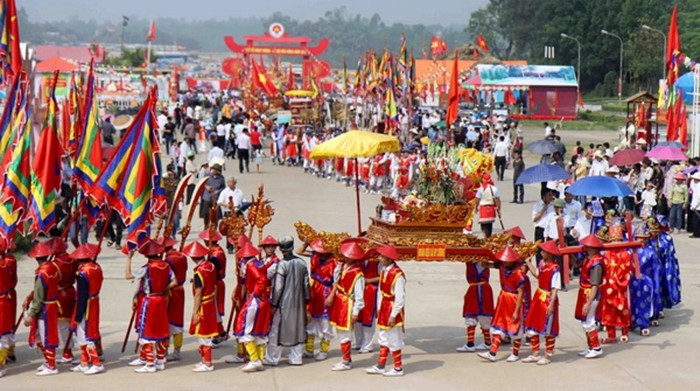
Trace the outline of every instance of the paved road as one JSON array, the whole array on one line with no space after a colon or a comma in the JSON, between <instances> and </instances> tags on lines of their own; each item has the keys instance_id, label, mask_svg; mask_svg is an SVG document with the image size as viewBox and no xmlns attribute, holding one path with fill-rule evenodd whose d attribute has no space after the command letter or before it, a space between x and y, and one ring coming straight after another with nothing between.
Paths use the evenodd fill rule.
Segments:
<instances>
[{"instance_id":1,"label":"paved road","mask_svg":"<svg viewBox=\"0 0 700 391\"><path fill-rule=\"evenodd\" d=\"M463 265L456 263L421 263L409 262L402 264L408 276L405 363L406 377L390 379L366 375L363 369L375 363L376 354L354 355L355 370L334 374L329 367L339 359L338 345L334 340L329 360L322 362L307 361L303 367L282 366L253 374L241 373L240 367L223 364L223 356L233 353L233 343L229 342L214 352L216 371L197 375L190 370L198 360L196 340L186 337L182 362L168 364L165 372L149 375L134 374L125 364L133 357L133 341L124 355L119 352L129 314L134 285L123 279L124 256L106 247L99 260L105 270L106 280L102 295L102 329L106 352L106 373L93 377L70 373L67 366L61 366L59 375L46 378L34 377L34 370L40 362L40 355L26 346L26 329L22 328L18 336L19 362L8 367L8 376L0 380L3 390L30 390L56 388L116 390L131 389L236 389L259 390L353 390L383 387L406 390L445 389L504 389L541 390L544 386L549 389L590 389L592 382L599 382L594 389L617 390L628 388L659 390L696 389L700 383L698 347L700 343L700 323L694 315L700 304L700 271L694 254L700 250L700 241L694 241L685 235L676 235L683 283L683 304L668 312L660 327L653 329L650 338L633 334L630 343L606 347L603 358L590 361L581 359L575 354L586 345L580 325L573 318L575 289L561 295L561 329L552 364L546 367L504 362L507 347L502 347L497 363L483 363L474 354L454 352L455 347L464 343L464 330L461 309L465 286ZM239 185L248 196L255 193L258 185L264 182L267 196L275 201L276 214L267 232L277 236L293 233L293 221L302 220L321 230L354 232L356 228L354 193L343 185L303 174L299 169L273 166L267 161L263 173L239 175ZM505 226L521 225L528 236L532 235L529 213L537 191L534 187L526 189L526 205L504 204ZM21 281L18 290L21 298L30 290L34 260L20 260ZM365 217L374 212L378 197L362 194L362 209ZM511 172L507 172L505 182L497 183L504 194L511 195ZM565 140L572 141L580 137L580 132L563 133ZM231 268L228 279L229 290L233 284L233 273ZM494 275L490 281L497 292L497 279ZM197 222L192 236L201 230L201 223ZM188 296L187 319L192 304ZM135 259L136 266L143 259Z\"/></svg>"}]
</instances>

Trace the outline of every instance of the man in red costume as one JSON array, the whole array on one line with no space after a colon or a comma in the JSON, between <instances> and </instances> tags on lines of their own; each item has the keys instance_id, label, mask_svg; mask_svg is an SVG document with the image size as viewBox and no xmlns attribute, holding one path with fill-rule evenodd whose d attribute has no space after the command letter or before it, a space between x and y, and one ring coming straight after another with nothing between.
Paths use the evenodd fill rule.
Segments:
<instances>
[{"instance_id":1,"label":"man in red costume","mask_svg":"<svg viewBox=\"0 0 700 391\"><path fill-rule=\"evenodd\" d=\"M355 345L355 349L358 349L361 354L373 352L373 342L377 312L377 299L379 280L380 267L379 262L373 259L366 259L360 263L363 273L365 285L364 286L364 301L365 305L358 316L358 323L354 329Z\"/></svg>"},{"instance_id":2,"label":"man in red costume","mask_svg":"<svg viewBox=\"0 0 700 391\"><path fill-rule=\"evenodd\" d=\"M378 336L378 342L380 346L378 361L376 365L365 370L369 374L382 374L388 377L403 376L402 355L402 349L404 345L404 325L403 321L405 298L405 285L406 281L405 274L396 263L400 256L393 245L389 245L378 248L380 264L382 268L380 276L379 288L381 292L377 323L379 329ZM388 371L384 369L390 352L394 362L394 367Z\"/></svg>"},{"instance_id":3,"label":"man in red costume","mask_svg":"<svg viewBox=\"0 0 700 391\"><path fill-rule=\"evenodd\" d=\"M629 330L631 323L631 312L629 302L628 292L632 271L632 257L628 250L624 248L606 250L603 254L605 274L600 288L601 299L598 311L598 316L602 325L606 327L607 336L602 343L617 343L616 328L621 328L620 342L629 342ZM623 236L622 225L614 224L609 227L609 242L621 242Z\"/></svg>"},{"instance_id":4,"label":"man in red costume","mask_svg":"<svg viewBox=\"0 0 700 391\"><path fill-rule=\"evenodd\" d=\"M78 263L77 276L76 304L71 323L71 329L76 332L76 338L81 350L80 364L72 368L71 371L92 375L103 372L104 367L96 345L101 340L100 327L100 301L99 296L104 278L101 266L95 262L100 250L99 246L88 243L80 246L69 256Z\"/></svg>"},{"instance_id":5,"label":"man in red costume","mask_svg":"<svg viewBox=\"0 0 700 391\"><path fill-rule=\"evenodd\" d=\"M212 358L213 338L219 334L217 320L217 312L215 298L218 275L215 265L206 259L209 252L207 248L198 242L193 242L184 248L184 255L190 256L195 264L193 282L193 307L189 333L197 337L199 345L199 350L202 360L193 368L193 372L208 372L213 370Z\"/></svg>"},{"instance_id":6,"label":"man in red costume","mask_svg":"<svg viewBox=\"0 0 700 391\"><path fill-rule=\"evenodd\" d=\"M337 265L337 261L331 252L324 247L321 237L313 241L310 245L312 252L310 260L310 302L308 306L308 310L310 318L306 328L307 336L304 357L314 357L318 361L326 360L330 345L330 341L333 336L333 331L329 322L329 309L326 305L326 301L330 295L334 284L334 272ZM314 350L315 337L321 338L320 347L320 352L314 356Z\"/></svg>"},{"instance_id":7,"label":"man in red costume","mask_svg":"<svg viewBox=\"0 0 700 391\"><path fill-rule=\"evenodd\" d=\"M29 253L30 257L36 258L39 265L35 272L34 290L28 298L30 303L24 317L24 325L30 327L29 338L29 345L32 347L36 346L41 350L44 357L44 362L38 369L36 376L46 376L58 374L56 366L56 349L59 345L58 320L58 289L60 277L60 273L57 266L49 260L54 250L44 243L39 241Z\"/></svg>"},{"instance_id":8,"label":"man in red costume","mask_svg":"<svg viewBox=\"0 0 700 391\"><path fill-rule=\"evenodd\" d=\"M358 243L350 239L341 245L340 250L344 262L338 265L334 272L335 285L331 294L328 299L326 304L330 306L330 324L336 328L336 334L341 346L342 361L332 367L332 371L343 371L352 369L351 348L352 330L364 305L364 279L362 269L358 263L366 258L366 253Z\"/></svg>"},{"instance_id":9,"label":"man in red costume","mask_svg":"<svg viewBox=\"0 0 700 391\"><path fill-rule=\"evenodd\" d=\"M236 269L236 279L237 283L232 293L232 297L231 297L233 305L232 311L239 312L244 301L243 293L244 291L244 277L247 260L235 259ZM225 359L225 363L244 363L246 358L244 345L237 341L236 344L236 354L230 357ZM250 241L246 235L242 235L235 239L231 237L227 239L230 243L235 245L235 251L238 252L246 243L250 243ZM217 342L219 338L215 338L215 342Z\"/></svg>"},{"instance_id":10,"label":"man in red costume","mask_svg":"<svg viewBox=\"0 0 700 391\"><path fill-rule=\"evenodd\" d=\"M223 325L223 320L225 316L225 293L226 287L225 282L227 267L227 261L225 251L218 243L223 237L217 232L206 228L198 237L204 241L206 246L210 249L210 253L209 260L217 267L218 276L216 294L216 302L218 314L219 336L213 339L215 348L220 344L228 339L228 335Z\"/></svg>"},{"instance_id":11,"label":"man in red costume","mask_svg":"<svg viewBox=\"0 0 700 391\"><path fill-rule=\"evenodd\" d=\"M138 249L139 253L148 258L148 262L138 270L135 276L139 281L139 290L134 300L138 307L136 327L139 337L139 343L141 347L141 352L138 358L129 363L130 366L140 366L135 369L135 373L151 373L165 369L165 356L170 335L168 319L168 298L169 290L177 285L171 266L161 258L166 249L155 240L147 239Z\"/></svg>"},{"instance_id":12,"label":"man in red costume","mask_svg":"<svg viewBox=\"0 0 700 391\"><path fill-rule=\"evenodd\" d=\"M8 252L9 243L4 237L0 237L0 378L6 374L4 369L10 350L13 345L14 329L14 323L16 315L17 299L16 301L17 269L17 262L13 255Z\"/></svg>"},{"instance_id":13,"label":"man in red costume","mask_svg":"<svg viewBox=\"0 0 700 391\"><path fill-rule=\"evenodd\" d=\"M73 362L73 356L72 349L74 344L72 339L70 339L70 322L74 311L76 296L75 288L76 274L78 267L78 262L70 257L66 252L67 248L66 242L57 237L52 237L44 243L52 249L53 262L59 270L58 305L58 321L60 344L63 348L62 358L57 359L57 363L65 363L69 364Z\"/></svg>"},{"instance_id":14,"label":"man in red costume","mask_svg":"<svg viewBox=\"0 0 700 391\"><path fill-rule=\"evenodd\" d=\"M498 264L501 289L497 302L491 328L493 339L490 350L477 354L481 358L493 362L496 358L496 354L504 336L509 336L518 341L518 346L522 335L522 323L523 309L522 305L524 293L524 282L526 277L520 266L521 258L512 247L508 246L495 255L500 263ZM518 354L511 354L506 361L513 362L518 360Z\"/></svg>"},{"instance_id":15,"label":"man in red costume","mask_svg":"<svg viewBox=\"0 0 700 391\"><path fill-rule=\"evenodd\" d=\"M604 263L603 256L599 253L603 247L603 243L596 235L588 235L580 240L580 244L584 246L585 257L580 268L579 283L580 287L578 293L575 310L575 318L581 321L583 329L586 334L588 348L578 354L588 359L599 357L603 353L598 336L598 332L596 322L596 314L600 298L600 286L603 278L604 270Z\"/></svg>"},{"instance_id":16,"label":"man in red costume","mask_svg":"<svg viewBox=\"0 0 700 391\"><path fill-rule=\"evenodd\" d=\"M169 264L175 276L176 285L170 291L168 303L168 314L170 334L173 342L173 352L167 356L167 361L180 361L180 351L183 344L184 320L185 294L184 285L186 281L187 269L187 260L184 254L173 248L179 242L171 237L161 239L161 244L166 248L165 258L165 262Z\"/></svg>"},{"instance_id":17,"label":"man in red costume","mask_svg":"<svg viewBox=\"0 0 700 391\"><path fill-rule=\"evenodd\" d=\"M550 364L555 344L555 340L559 333L558 292L561 288L560 269L555 258L560 252L555 241L548 241L538 245L541 252L542 259L537 269L538 287L533 296L530 309L524 324L525 328L530 339L532 354L521 361L525 363L536 363L540 365ZM544 335L546 346L544 355L540 357L540 335Z\"/></svg>"},{"instance_id":18,"label":"man in red costume","mask_svg":"<svg viewBox=\"0 0 700 391\"><path fill-rule=\"evenodd\" d=\"M468 262L466 265L466 279L468 283L468 288L464 296L463 315L465 319L467 343L457 348L456 352L474 352L477 350L486 350L490 349L491 343L491 337L490 333L491 321L494 312L493 295L492 289L489 283L490 271L486 265L478 262ZM477 346L474 345L475 335L475 330L478 323L480 325L484 338L484 342Z\"/></svg>"},{"instance_id":19,"label":"man in red costume","mask_svg":"<svg viewBox=\"0 0 700 391\"><path fill-rule=\"evenodd\" d=\"M254 372L263 370L262 361L265 355L265 345L267 344L271 321L271 314L268 285L267 269L262 261L257 258L261 253L251 243L247 243L235 254L240 260L247 260L244 278L244 290L243 295L246 299L244 304L238 314L234 328L234 334L245 347L250 360L242 369L245 372Z\"/></svg>"}]
</instances>

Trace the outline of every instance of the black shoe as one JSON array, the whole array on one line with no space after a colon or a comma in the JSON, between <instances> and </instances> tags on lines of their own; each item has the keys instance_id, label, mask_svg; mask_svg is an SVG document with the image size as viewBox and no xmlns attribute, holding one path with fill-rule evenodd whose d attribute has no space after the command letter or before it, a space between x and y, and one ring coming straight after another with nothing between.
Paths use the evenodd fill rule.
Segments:
<instances>
[{"instance_id":1,"label":"black shoe","mask_svg":"<svg viewBox=\"0 0 700 391\"><path fill-rule=\"evenodd\" d=\"M514 200L510 201L510 203L518 203L518 201L517 200Z\"/></svg>"},{"instance_id":2,"label":"black shoe","mask_svg":"<svg viewBox=\"0 0 700 391\"><path fill-rule=\"evenodd\" d=\"M17 359L15 355L9 355L6 357L6 361L10 363L14 363L18 360Z\"/></svg>"}]
</instances>

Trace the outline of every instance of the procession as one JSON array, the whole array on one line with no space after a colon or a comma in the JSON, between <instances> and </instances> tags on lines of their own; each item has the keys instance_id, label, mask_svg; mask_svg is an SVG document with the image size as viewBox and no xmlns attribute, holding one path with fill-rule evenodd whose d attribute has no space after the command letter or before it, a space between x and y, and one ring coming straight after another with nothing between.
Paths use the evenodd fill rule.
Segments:
<instances>
[{"instance_id":1,"label":"procession","mask_svg":"<svg viewBox=\"0 0 700 391\"><path fill-rule=\"evenodd\" d=\"M408 28L380 50L368 45L356 56L330 57L338 43L285 18L265 26L265 30L219 37L223 58L163 43L170 33L167 21L126 17L88 45L53 44L16 0L2 0L0 156L0 382L7 390L52 387L123 389L159 388L352 389L363 387L425 388L540 389L544 381L553 387L612 389L631 386L652 389L687 389L700 383L695 367L698 268L694 261L700 234L700 127L696 127L698 102L679 82L684 74L700 74L700 66L683 51L695 47L680 40L690 8L674 5L654 10L669 27L664 32L663 74L656 91L633 93L624 102L625 115L607 114L622 106L623 85L637 79L621 75L611 101L584 103L580 67L565 65L545 45L545 61L501 55L501 43L483 26L472 35L473 22L490 9L476 7L456 45L449 31L422 36L422 45ZM614 118L616 130L598 128L590 107ZM578 130L588 120L594 129Z\"/></svg>"}]
</instances>

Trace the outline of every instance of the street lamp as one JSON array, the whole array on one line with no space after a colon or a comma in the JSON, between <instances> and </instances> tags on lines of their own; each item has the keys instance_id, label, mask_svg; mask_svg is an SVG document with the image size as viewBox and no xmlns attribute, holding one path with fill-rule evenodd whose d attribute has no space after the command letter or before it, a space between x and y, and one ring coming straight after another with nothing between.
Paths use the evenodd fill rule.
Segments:
<instances>
[{"instance_id":1,"label":"street lamp","mask_svg":"<svg viewBox=\"0 0 700 391\"><path fill-rule=\"evenodd\" d=\"M645 24L643 26L642 24L642 29L646 30L660 34L663 38L664 42L663 63L663 68L662 66L663 72L662 71L664 80L666 77L666 69L667 57L666 59L667 51L667 39L666 34L662 31L651 27Z\"/></svg>"},{"instance_id":2,"label":"street lamp","mask_svg":"<svg viewBox=\"0 0 700 391\"><path fill-rule=\"evenodd\" d=\"M623 60L623 52L624 46L622 38L618 35L613 33L608 32L608 31L603 29L601 32L602 34L612 36L616 38L620 41L620 57L619 70L618 89L618 93L619 103L621 103L622 89L622 82Z\"/></svg>"},{"instance_id":3,"label":"street lamp","mask_svg":"<svg viewBox=\"0 0 700 391\"><path fill-rule=\"evenodd\" d=\"M129 22L129 18L126 16L122 16L123 19L122 20L121 27L122 25L121 38L121 50L123 54L125 48L124 46L125 44L125 27L127 26Z\"/></svg>"},{"instance_id":4,"label":"street lamp","mask_svg":"<svg viewBox=\"0 0 700 391\"><path fill-rule=\"evenodd\" d=\"M561 37L575 41L577 45L577 69L576 67L577 73L577 103L580 96L580 83L581 51L581 45L580 41L576 38L568 35L564 33L560 33ZM577 109L578 107L578 102L577 104Z\"/></svg>"}]
</instances>

